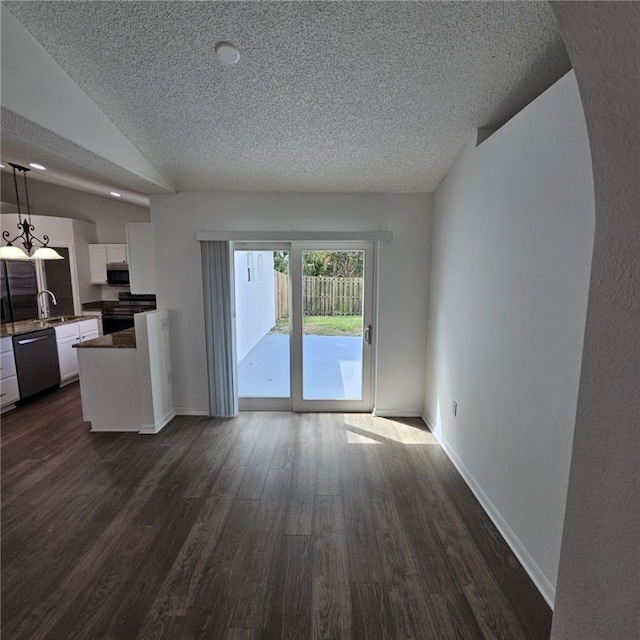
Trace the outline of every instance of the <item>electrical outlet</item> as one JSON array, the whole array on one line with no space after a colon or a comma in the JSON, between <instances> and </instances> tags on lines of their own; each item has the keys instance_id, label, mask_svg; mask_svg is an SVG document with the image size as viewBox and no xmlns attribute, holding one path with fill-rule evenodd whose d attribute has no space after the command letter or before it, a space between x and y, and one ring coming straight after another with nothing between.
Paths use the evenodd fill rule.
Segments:
<instances>
[{"instance_id":1,"label":"electrical outlet","mask_svg":"<svg viewBox=\"0 0 640 640\"><path fill-rule=\"evenodd\" d=\"M457 403L458 402L454 401L452 403L452 413L455 418L457 415Z\"/></svg>"}]
</instances>

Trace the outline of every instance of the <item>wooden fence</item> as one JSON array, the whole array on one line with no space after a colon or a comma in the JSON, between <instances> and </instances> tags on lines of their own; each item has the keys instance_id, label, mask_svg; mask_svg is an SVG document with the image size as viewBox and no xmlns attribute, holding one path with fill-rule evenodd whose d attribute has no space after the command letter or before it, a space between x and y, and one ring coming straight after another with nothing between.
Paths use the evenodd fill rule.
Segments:
<instances>
[{"instance_id":1,"label":"wooden fence","mask_svg":"<svg viewBox=\"0 0 640 640\"><path fill-rule=\"evenodd\" d=\"M357 316L362 314L363 279L359 277L349 277L303 276L303 291L304 315L313 316ZM289 316L289 284L288 275L274 270L276 319Z\"/></svg>"},{"instance_id":2,"label":"wooden fence","mask_svg":"<svg viewBox=\"0 0 640 640\"><path fill-rule=\"evenodd\" d=\"M289 316L289 299L288 274L283 273L274 270L275 288L275 304L276 320Z\"/></svg>"}]
</instances>

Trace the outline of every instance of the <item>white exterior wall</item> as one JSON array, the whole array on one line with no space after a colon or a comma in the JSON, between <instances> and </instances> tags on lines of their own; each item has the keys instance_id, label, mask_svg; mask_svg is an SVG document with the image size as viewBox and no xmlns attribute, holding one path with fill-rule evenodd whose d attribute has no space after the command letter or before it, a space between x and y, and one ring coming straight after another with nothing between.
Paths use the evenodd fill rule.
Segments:
<instances>
[{"instance_id":1,"label":"white exterior wall","mask_svg":"<svg viewBox=\"0 0 640 640\"><path fill-rule=\"evenodd\" d=\"M251 350L275 325L275 302L273 258L273 251L235 251L235 294L237 361L240 362Z\"/></svg>"},{"instance_id":2,"label":"white exterior wall","mask_svg":"<svg viewBox=\"0 0 640 640\"><path fill-rule=\"evenodd\" d=\"M594 201L589 144L575 76L570 72L477 148L472 144L463 152L436 192L425 413L438 437L551 603L554 597L565 508L581 363L594 229ZM458 402L457 418L452 415L452 401Z\"/></svg>"},{"instance_id":3,"label":"white exterior wall","mask_svg":"<svg viewBox=\"0 0 640 640\"><path fill-rule=\"evenodd\" d=\"M178 413L207 413L208 402L200 250L195 238L196 231L364 231L392 231L394 240L379 246L379 299L376 409L388 415L409 414L420 415L423 407L428 289L432 196L428 194L322 194L235 192L187 192L179 194L151 196L151 217L156 233L157 306L171 310L173 372L175 405Z\"/></svg>"}]
</instances>

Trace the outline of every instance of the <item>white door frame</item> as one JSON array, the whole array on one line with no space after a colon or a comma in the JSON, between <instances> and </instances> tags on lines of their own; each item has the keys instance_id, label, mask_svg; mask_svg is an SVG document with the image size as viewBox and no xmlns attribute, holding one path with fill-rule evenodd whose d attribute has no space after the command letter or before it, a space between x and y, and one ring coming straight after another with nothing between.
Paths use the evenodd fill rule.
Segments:
<instances>
[{"instance_id":1,"label":"white door frame","mask_svg":"<svg viewBox=\"0 0 640 640\"><path fill-rule=\"evenodd\" d=\"M290 410L302 412L369 412L373 410L375 394L375 355L377 339L376 323L377 311L377 242L361 241L334 241L329 240L316 242L294 241L289 243L259 242L236 242L234 248L241 251L254 250L284 250L289 252L290 354L290 368L291 398L239 398L240 410ZM363 335L362 384L362 398L358 400L303 400L303 329L302 252L309 250L325 250L329 251L356 250L365 252L364 266L363 319L363 328L371 327L369 332L370 342L366 342Z\"/></svg>"},{"instance_id":2,"label":"white door frame","mask_svg":"<svg viewBox=\"0 0 640 640\"><path fill-rule=\"evenodd\" d=\"M322 412L366 412L372 411L373 406L373 372L375 340L374 321L374 284L375 244L370 242L292 242L289 267L292 291L292 329L291 372L293 411ZM350 250L365 251L363 282L363 330L369 326L370 343L366 342L363 334L362 345L362 398L358 400L304 400L303 395L303 283L302 252L311 250L344 251Z\"/></svg>"}]
</instances>

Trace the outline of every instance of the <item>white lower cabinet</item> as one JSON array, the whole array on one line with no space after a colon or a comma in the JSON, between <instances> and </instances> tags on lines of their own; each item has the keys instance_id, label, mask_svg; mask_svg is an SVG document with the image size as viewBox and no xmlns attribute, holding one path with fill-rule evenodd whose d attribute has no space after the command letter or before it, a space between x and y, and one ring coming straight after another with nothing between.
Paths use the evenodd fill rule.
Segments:
<instances>
[{"instance_id":1,"label":"white lower cabinet","mask_svg":"<svg viewBox=\"0 0 640 640\"><path fill-rule=\"evenodd\" d=\"M12 338L10 337L5 337L0 340L0 406L3 408L13 404L19 399L19 389L17 380Z\"/></svg>"},{"instance_id":2,"label":"white lower cabinet","mask_svg":"<svg viewBox=\"0 0 640 640\"><path fill-rule=\"evenodd\" d=\"M78 364L76 351L72 346L79 342L79 337L76 335L75 337L67 338L61 340L57 340L59 367L60 371L61 385L74 379L78 376Z\"/></svg>"},{"instance_id":3,"label":"white lower cabinet","mask_svg":"<svg viewBox=\"0 0 640 640\"><path fill-rule=\"evenodd\" d=\"M77 352L73 345L99 337L98 322L97 318L74 323L66 324L55 327L60 374L61 381L60 382L61 386L73 381L77 379L79 370L78 365Z\"/></svg>"}]
</instances>

